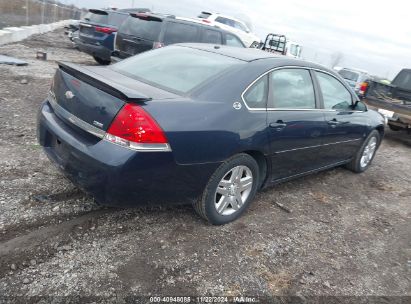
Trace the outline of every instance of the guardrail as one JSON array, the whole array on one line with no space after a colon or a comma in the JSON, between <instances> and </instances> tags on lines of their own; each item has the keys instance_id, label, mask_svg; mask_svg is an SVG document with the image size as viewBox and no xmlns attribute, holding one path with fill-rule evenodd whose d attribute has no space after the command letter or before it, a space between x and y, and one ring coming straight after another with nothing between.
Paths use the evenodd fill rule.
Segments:
<instances>
[{"instance_id":1,"label":"guardrail","mask_svg":"<svg viewBox=\"0 0 411 304\"><path fill-rule=\"evenodd\" d=\"M0 30L0 45L16 42L23 40L35 34L40 34L55 30L55 29L63 27L69 24L73 20L65 20L57 22L48 24L33 25L31 26L14 27L10 27L4 28Z\"/></svg>"}]
</instances>

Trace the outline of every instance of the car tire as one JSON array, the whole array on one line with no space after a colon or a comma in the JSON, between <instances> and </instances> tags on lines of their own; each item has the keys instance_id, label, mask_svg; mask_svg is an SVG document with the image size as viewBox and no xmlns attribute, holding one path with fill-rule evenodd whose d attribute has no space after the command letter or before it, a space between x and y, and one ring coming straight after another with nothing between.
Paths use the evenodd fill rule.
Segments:
<instances>
[{"instance_id":1,"label":"car tire","mask_svg":"<svg viewBox=\"0 0 411 304\"><path fill-rule=\"evenodd\" d=\"M365 171L371 165L373 158L374 160L375 155L380 143L381 137L377 130L373 130L364 141L361 147L350 163L345 166L350 170L356 173L361 173Z\"/></svg>"},{"instance_id":2,"label":"car tire","mask_svg":"<svg viewBox=\"0 0 411 304\"><path fill-rule=\"evenodd\" d=\"M110 60L106 60L99 57L93 56L93 57L97 63L101 64L102 65L108 65L112 62Z\"/></svg>"},{"instance_id":3,"label":"car tire","mask_svg":"<svg viewBox=\"0 0 411 304\"><path fill-rule=\"evenodd\" d=\"M219 166L211 177L200 199L193 204L194 208L199 215L213 225L222 225L235 220L243 214L254 198L260 183L259 178L259 168L255 159L248 154L242 153L234 156L227 160Z\"/></svg>"}]
</instances>

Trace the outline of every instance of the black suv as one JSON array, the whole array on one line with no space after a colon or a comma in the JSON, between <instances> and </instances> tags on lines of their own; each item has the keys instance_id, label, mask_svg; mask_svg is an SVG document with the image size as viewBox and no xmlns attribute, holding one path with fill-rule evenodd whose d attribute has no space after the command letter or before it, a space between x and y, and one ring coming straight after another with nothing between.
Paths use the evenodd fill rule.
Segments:
<instances>
[{"instance_id":1,"label":"black suv","mask_svg":"<svg viewBox=\"0 0 411 304\"><path fill-rule=\"evenodd\" d=\"M110 56L114 49L114 42L116 33L121 24L128 18L130 12L146 12L150 9L142 8L133 8L135 9L109 10L90 9L79 25L79 31L78 36L73 37L73 41L78 49L93 56L96 61L101 64L110 64Z\"/></svg>"},{"instance_id":2,"label":"black suv","mask_svg":"<svg viewBox=\"0 0 411 304\"><path fill-rule=\"evenodd\" d=\"M194 19L176 17L172 15L164 15L148 13L130 13L130 15L118 30L112 61L117 61L142 52L172 44L190 42L205 43L234 46L239 47L245 47L244 43L234 34L216 27L202 24L201 22Z\"/></svg>"}]
</instances>

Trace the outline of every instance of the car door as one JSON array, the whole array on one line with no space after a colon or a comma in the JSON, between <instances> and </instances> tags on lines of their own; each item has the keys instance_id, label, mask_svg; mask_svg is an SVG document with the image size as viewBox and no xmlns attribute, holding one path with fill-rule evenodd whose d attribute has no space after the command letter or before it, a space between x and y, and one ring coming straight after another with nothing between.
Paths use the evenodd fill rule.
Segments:
<instances>
[{"instance_id":1,"label":"car door","mask_svg":"<svg viewBox=\"0 0 411 304\"><path fill-rule=\"evenodd\" d=\"M281 68L273 71L269 74L270 86L267 110L267 117L268 133L270 144L270 157L272 165L272 180L277 180L286 178L317 169L323 166L324 162L321 155L324 134L327 132L327 126L324 119L324 113L319 107L318 95L315 91L310 70L302 68Z\"/></svg>"},{"instance_id":2,"label":"car door","mask_svg":"<svg viewBox=\"0 0 411 304\"><path fill-rule=\"evenodd\" d=\"M354 110L352 107L353 100L353 95L349 90L339 79L328 73L320 71L315 71L316 80L320 89L319 91L321 100L321 104L324 109L325 119L328 125L326 133L324 137L324 148L323 155L328 164L336 163L350 159L358 150L366 134L366 129L367 119L364 111L360 111L358 108Z\"/></svg>"}]
</instances>

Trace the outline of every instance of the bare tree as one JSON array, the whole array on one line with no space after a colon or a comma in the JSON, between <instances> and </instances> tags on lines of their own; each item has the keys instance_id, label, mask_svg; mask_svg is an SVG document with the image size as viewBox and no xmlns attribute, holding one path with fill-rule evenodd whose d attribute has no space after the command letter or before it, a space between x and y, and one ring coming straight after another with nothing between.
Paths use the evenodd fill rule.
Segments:
<instances>
[{"instance_id":1,"label":"bare tree","mask_svg":"<svg viewBox=\"0 0 411 304\"><path fill-rule=\"evenodd\" d=\"M340 52L336 52L331 55L331 68L332 68L336 67L339 63L341 63L344 57L344 55Z\"/></svg>"}]
</instances>

